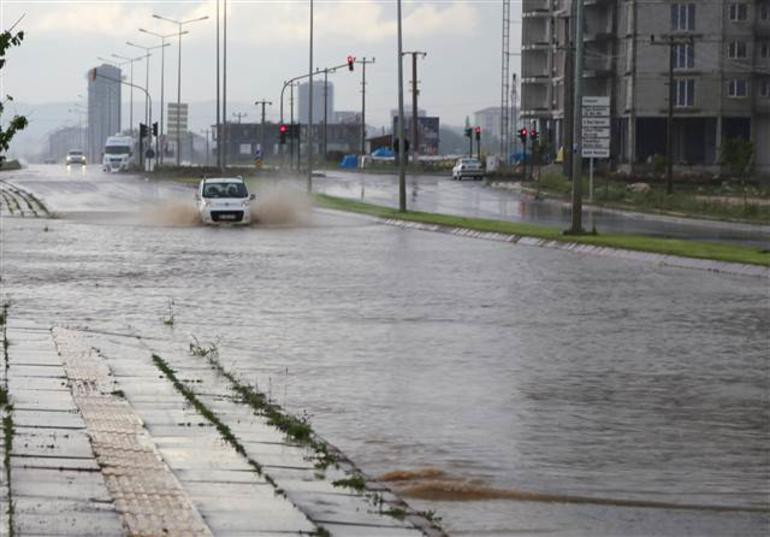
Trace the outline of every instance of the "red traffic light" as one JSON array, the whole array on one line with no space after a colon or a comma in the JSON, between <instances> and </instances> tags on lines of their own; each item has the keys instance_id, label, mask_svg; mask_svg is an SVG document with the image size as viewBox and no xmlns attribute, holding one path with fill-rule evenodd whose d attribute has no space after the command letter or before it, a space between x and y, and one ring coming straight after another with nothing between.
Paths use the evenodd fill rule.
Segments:
<instances>
[{"instance_id":1,"label":"red traffic light","mask_svg":"<svg viewBox=\"0 0 770 537\"><path fill-rule=\"evenodd\" d=\"M355 59L356 58L351 55L348 55L347 58L347 62L349 70L352 71L354 70L354 65Z\"/></svg>"},{"instance_id":2,"label":"red traffic light","mask_svg":"<svg viewBox=\"0 0 770 537\"><path fill-rule=\"evenodd\" d=\"M521 128L519 131L519 137L523 140L525 140L527 137L528 136L528 132L526 128Z\"/></svg>"},{"instance_id":3,"label":"red traffic light","mask_svg":"<svg viewBox=\"0 0 770 537\"><path fill-rule=\"evenodd\" d=\"M475 130L476 134L480 134L481 133L481 129L480 127L476 127Z\"/></svg>"},{"instance_id":4,"label":"red traffic light","mask_svg":"<svg viewBox=\"0 0 770 537\"><path fill-rule=\"evenodd\" d=\"M279 128L279 131L281 134L285 134L288 130L288 129L287 125L283 124L281 124Z\"/></svg>"}]
</instances>

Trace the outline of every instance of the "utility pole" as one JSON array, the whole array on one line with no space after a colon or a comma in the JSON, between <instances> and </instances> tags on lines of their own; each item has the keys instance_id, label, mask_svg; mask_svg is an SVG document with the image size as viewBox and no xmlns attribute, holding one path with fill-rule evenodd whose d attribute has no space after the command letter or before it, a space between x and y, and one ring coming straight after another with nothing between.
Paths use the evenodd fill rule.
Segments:
<instances>
[{"instance_id":1,"label":"utility pole","mask_svg":"<svg viewBox=\"0 0 770 537\"><path fill-rule=\"evenodd\" d=\"M290 119L289 142L289 168L292 169L294 164L294 142L295 138L294 113L294 87L296 83L292 82L290 88Z\"/></svg>"},{"instance_id":2,"label":"utility pole","mask_svg":"<svg viewBox=\"0 0 770 537\"><path fill-rule=\"evenodd\" d=\"M582 94L583 58L584 54L583 31L584 21L583 0L574 0L573 5L573 23L575 42L574 80L573 115L572 173L572 214L570 234L583 234L582 221Z\"/></svg>"},{"instance_id":3,"label":"utility pole","mask_svg":"<svg viewBox=\"0 0 770 537\"><path fill-rule=\"evenodd\" d=\"M674 75L674 67L676 55L676 51L675 47L682 45L694 47L694 38L697 36L692 34L681 36L669 35L662 35L663 40L660 42L655 42L655 35L651 36L651 45L667 46L669 50L668 85L667 128L666 128L667 194L672 194L673 190L673 171L674 149L673 122L674 102L676 98L676 89ZM683 55L685 63L689 62L691 57L686 53Z\"/></svg>"},{"instance_id":4,"label":"utility pole","mask_svg":"<svg viewBox=\"0 0 770 537\"><path fill-rule=\"evenodd\" d=\"M247 116L248 115L247 113L233 112L232 115L238 119L238 124L241 124L242 122L242 118Z\"/></svg>"},{"instance_id":5,"label":"utility pole","mask_svg":"<svg viewBox=\"0 0 770 537\"><path fill-rule=\"evenodd\" d=\"M510 153L509 108L509 93L510 47L510 0L503 0L502 4L502 62L501 85L501 113L500 136L500 150L501 156L507 165Z\"/></svg>"},{"instance_id":6,"label":"utility pole","mask_svg":"<svg viewBox=\"0 0 770 537\"><path fill-rule=\"evenodd\" d=\"M324 72L324 105L323 128L323 137L322 141L323 151L323 155L322 162L325 162L327 157L327 138L328 116L328 75L329 69L325 67Z\"/></svg>"},{"instance_id":7,"label":"utility pole","mask_svg":"<svg viewBox=\"0 0 770 537\"><path fill-rule=\"evenodd\" d=\"M403 52L403 55L412 55L412 137L411 144L412 162L417 163L417 156L419 152L418 137L418 95L419 95L417 75L417 57L421 55L424 59L427 55L427 52L417 51L409 51L407 52Z\"/></svg>"},{"instance_id":8,"label":"utility pole","mask_svg":"<svg viewBox=\"0 0 770 537\"><path fill-rule=\"evenodd\" d=\"M266 142L265 119L265 109L266 105L272 106L272 102L262 99L264 100L259 101L255 101L255 106L261 106L261 140L262 154L263 162L266 158Z\"/></svg>"},{"instance_id":9,"label":"utility pole","mask_svg":"<svg viewBox=\"0 0 770 537\"><path fill-rule=\"evenodd\" d=\"M361 64L363 68L362 71L362 103L361 124L362 128L361 149L361 154L362 156L366 154L366 85L366 68L367 64L374 64L376 59L367 60L365 56L362 60L357 60L356 63Z\"/></svg>"},{"instance_id":10,"label":"utility pole","mask_svg":"<svg viewBox=\"0 0 770 537\"><path fill-rule=\"evenodd\" d=\"M402 213L406 211L406 191L405 168L404 102L403 97L403 51L402 28L402 4L401 0L397 0L397 37L398 87L398 147L399 187L399 209Z\"/></svg>"},{"instance_id":11,"label":"utility pole","mask_svg":"<svg viewBox=\"0 0 770 537\"><path fill-rule=\"evenodd\" d=\"M313 64L313 39L314 5L313 0L310 0L310 22L309 45L309 90L308 123L307 139L308 143L308 164L307 187L308 192L312 191L313 145L313 73L314 69Z\"/></svg>"},{"instance_id":12,"label":"utility pole","mask_svg":"<svg viewBox=\"0 0 770 537\"><path fill-rule=\"evenodd\" d=\"M224 149L222 157L222 166L225 170L227 166L227 152L229 148L229 138L226 109L227 101L227 0L223 0L223 66L222 75L223 79L222 96L222 116L224 123L223 127Z\"/></svg>"},{"instance_id":13,"label":"utility pole","mask_svg":"<svg viewBox=\"0 0 770 537\"><path fill-rule=\"evenodd\" d=\"M217 153L217 166L222 172L222 133L220 125L220 114L221 110L220 101L220 37L219 33L220 25L219 7L220 1L216 0L216 131Z\"/></svg>"}]
</instances>

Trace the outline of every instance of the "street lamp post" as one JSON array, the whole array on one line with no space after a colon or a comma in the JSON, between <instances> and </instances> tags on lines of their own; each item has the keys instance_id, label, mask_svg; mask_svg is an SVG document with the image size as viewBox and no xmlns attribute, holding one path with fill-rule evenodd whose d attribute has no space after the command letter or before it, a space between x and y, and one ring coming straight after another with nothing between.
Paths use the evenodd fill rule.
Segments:
<instances>
[{"instance_id":1,"label":"street lamp post","mask_svg":"<svg viewBox=\"0 0 770 537\"><path fill-rule=\"evenodd\" d=\"M205 16L192 19L182 20L176 20L156 14L152 14L154 18L172 23L178 25L178 33L170 35L178 36L178 68L177 101L177 123L176 127L177 137L177 149L176 153L177 166L180 166L181 162L180 158L181 152L181 139L180 122L181 100L181 57L182 43L181 39L182 35L190 32L181 30L184 25L208 19L209 17Z\"/></svg>"},{"instance_id":2,"label":"street lamp post","mask_svg":"<svg viewBox=\"0 0 770 537\"><path fill-rule=\"evenodd\" d=\"M138 61L142 60L145 56L140 56L133 58L128 57L112 53L112 57L120 59L130 64L130 82L131 86L130 95L130 119L129 132L133 135L134 130L133 117L133 95L134 91L133 80L133 64Z\"/></svg>"},{"instance_id":3,"label":"street lamp post","mask_svg":"<svg viewBox=\"0 0 770 537\"><path fill-rule=\"evenodd\" d=\"M307 137L308 145L308 164L307 187L308 192L312 191L313 143L313 22L314 16L313 11L314 5L313 0L310 0L310 23L309 46L309 96L308 119L308 133Z\"/></svg>"},{"instance_id":4,"label":"street lamp post","mask_svg":"<svg viewBox=\"0 0 770 537\"><path fill-rule=\"evenodd\" d=\"M160 38L162 47L161 64L161 86L160 109L160 117L158 135L159 138L163 136L164 132L164 105L165 71L165 51L166 39L179 35L180 39L182 34L190 33L187 30L179 33L165 34L160 34L140 27L138 31ZM158 157L161 165L163 163L163 151L160 149Z\"/></svg>"}]
</instances>

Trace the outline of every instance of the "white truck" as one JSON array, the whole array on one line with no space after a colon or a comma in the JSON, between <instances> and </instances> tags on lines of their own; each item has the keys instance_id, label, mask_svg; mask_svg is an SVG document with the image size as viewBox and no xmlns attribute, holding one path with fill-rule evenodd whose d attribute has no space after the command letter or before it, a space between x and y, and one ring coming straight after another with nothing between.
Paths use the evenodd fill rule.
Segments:
<instances>
[{"instance_id":1,"label":"white truck","mask_svg":"<svg viewBox=\"0 0 770 537\"><path fill-rule=\"evenodd\" d=\"M112 172L127 171L134 161L134 157L135 153L134 148L134 139L130 136L111 136L106 140L103 152L102 167L105 172Z\"/></svg>"}]
</instances>

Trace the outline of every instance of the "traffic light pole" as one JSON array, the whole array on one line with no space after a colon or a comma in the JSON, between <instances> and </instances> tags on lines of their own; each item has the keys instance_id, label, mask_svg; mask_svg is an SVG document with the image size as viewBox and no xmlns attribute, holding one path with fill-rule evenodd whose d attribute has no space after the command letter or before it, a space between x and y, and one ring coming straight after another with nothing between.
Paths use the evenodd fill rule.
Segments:
<instances>
[{"instance_id":1,"label":"traffic light pole","mask_svg":"<svg viewBox=\"0 0 770 537\"><path fill-rule=\"evenodd\" d=\"M286 88L291 86L291 91L293 95L293 84L299 81L310 77L310 73L306 73L301 75L294 77L284 82L282 87L280 101L280 123L284 125L284 100L285 92ZM325 68L327 70L335 73L337 69L348 66L348 63L344 63L342 64ZM293 106L292 108L292 114L293 112ZM293 126L293 119L292 124Z\"/></svg>"},{"instance_id":2,"label":"traffic light pole","mask_svg":"<svg viewBox=\"0 0 770 537\"><path fill-rule=\"evenodd\" d=\"M406 203L405 155L406 151L404 129L405 131L404 118L403 77L403 50L402 27L402 4L401 0L397 0L397 45L398 49L397 53L398 71L398 113L399 117L398 126L398 152L397 156L398 160L399 178L399 210L404 213L407 210Z\"/></svg>"}]
</instances>

